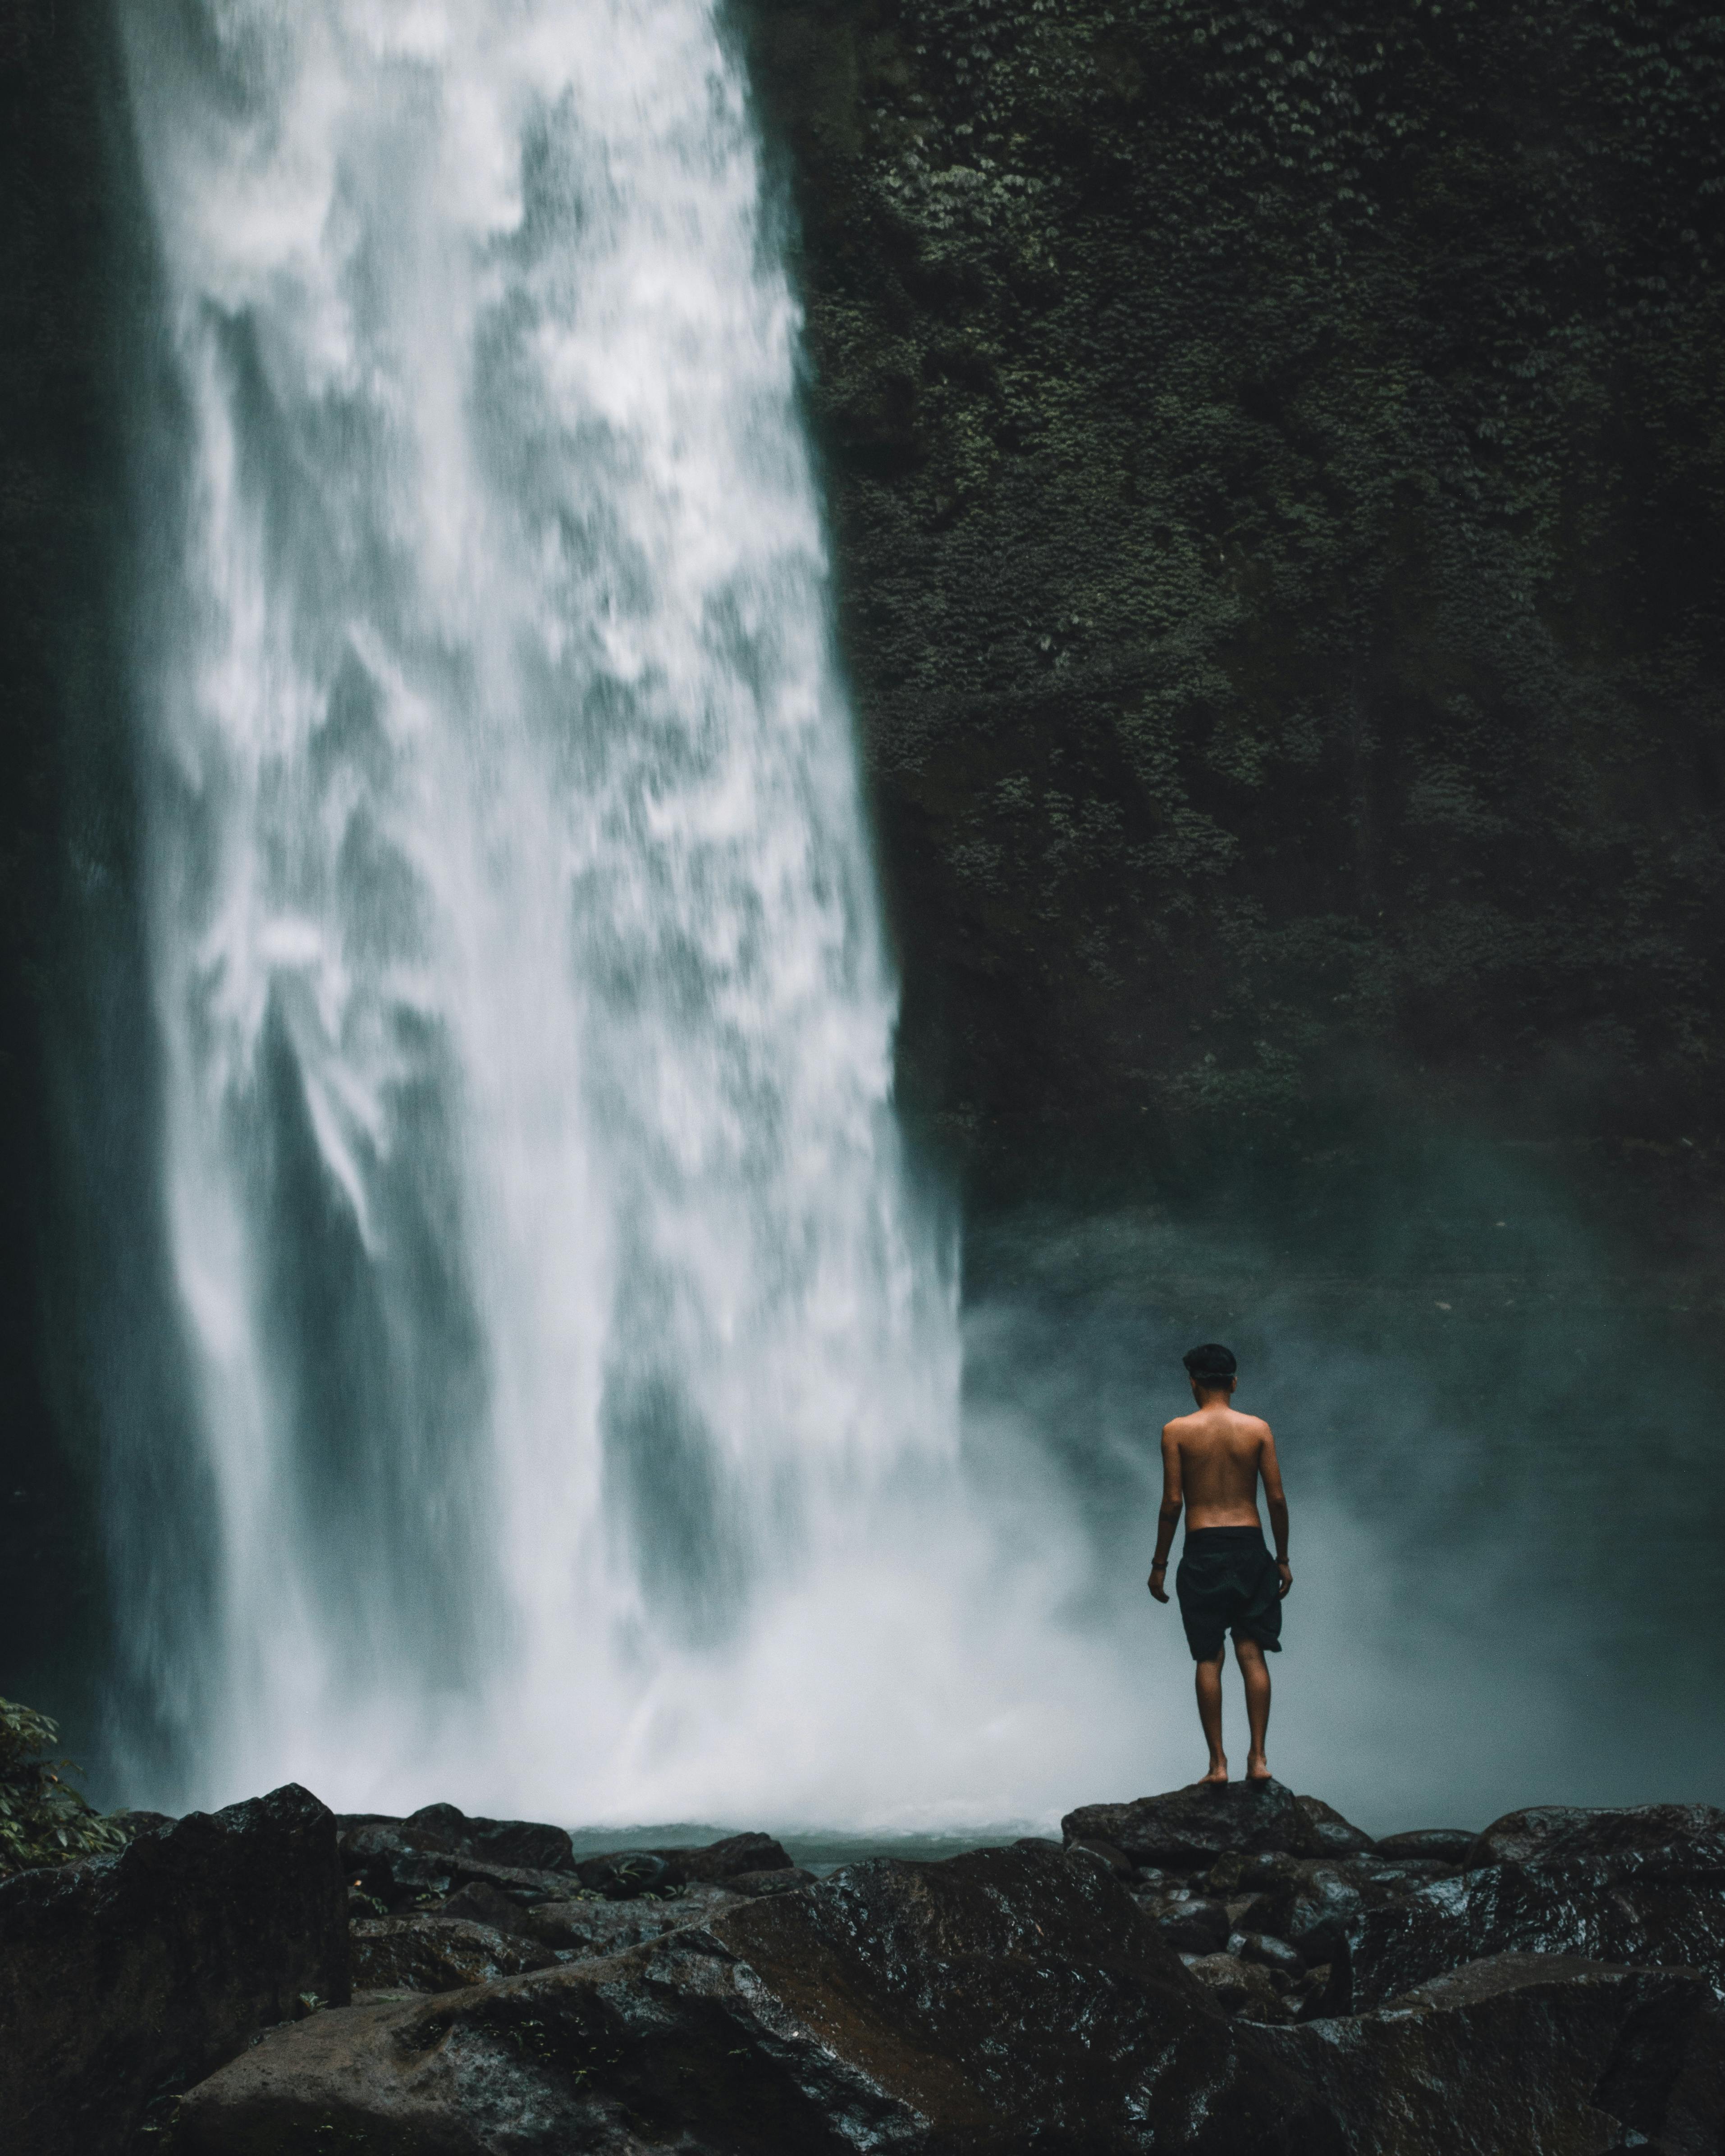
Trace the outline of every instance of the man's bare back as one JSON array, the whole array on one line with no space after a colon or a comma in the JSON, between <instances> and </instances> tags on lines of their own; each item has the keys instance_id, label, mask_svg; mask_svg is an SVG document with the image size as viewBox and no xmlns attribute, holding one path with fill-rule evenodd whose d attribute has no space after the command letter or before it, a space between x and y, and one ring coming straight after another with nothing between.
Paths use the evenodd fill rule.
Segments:
<instances>
[{"instance_id":1,"label":"man's bare back","mask_svg":"<svg viewBox=\"0 0 1725 2156\"><path fill-rule=\"evenodd\" d=\"M1187 1544L1176 1582L1183 1620L1194 1657L1199 1713L1211 1757L1206 1781L1226 1781L1229 1769L1221 1743L1221 1676L1227 1632L1231 1630L1246 1691L1250 1739L1247 1779L1270 1779L1265 1749L1271 1685L1263 1653L1280 1648L1280 1603L1292 1585L1287 1559L1288 1514L1272 1433L1267 1422L1234 1409L1235 1358L1218 1343L1209 1343L1185 1358L1197 1410L1168 1422L1162 1433L1163 1492L1149 1591L1158 1602L1168 1601L1165 1579L1168 1551L1183 1510L1187 1520ZM1260 1479L1276 1544L1274 1561L1266 1546L1256 1500Z\"/></svg>"},{"instance_id":2,"label":"man's bare back","mask_svg":"<svg viewBox=\"0 0 1725 2156\"><path fill-rule=\"evenodd\" d=\"M1169 1421L1162 1434L1165 1496L1183 1504L1189 1531L1210 1527L1262 1526L1255 1500L1260 1473L1271 1512L1283 1499L1272 1435L1267 1421L1235 1411L1224 1394L1209 1397L1195 1412Z\"/></svg>"}]
</instances>

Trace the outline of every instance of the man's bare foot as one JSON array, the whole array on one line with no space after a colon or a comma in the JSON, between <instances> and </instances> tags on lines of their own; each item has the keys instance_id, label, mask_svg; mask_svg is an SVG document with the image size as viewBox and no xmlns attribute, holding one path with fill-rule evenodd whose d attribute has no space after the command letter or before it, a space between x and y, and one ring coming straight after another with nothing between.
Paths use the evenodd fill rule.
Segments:
<instances>
[{"instance_id":1,"label":"man's bare foot","mask_svg":"<svg viewBox=\"0 0 1725 2156\"><path fill-rule=\"evenodd\" d=\"M1260 1753L1250 1753L1249 1756L1246 1779L1248 1782L1267 1782L1273 1779L1266 1756Z\"/></svg>"},{"instance_id":2,"label":"man's bare foot","mask_svg":"<svg viewBox=\"0 0 1725 2156\"><path fill-rule=\"evenodd\" d=\"M1229 1773L1226 1758L1223 1757L1213 1762L1209 1770L1200 1779L1199 1784L1225 1784L1229 1779Z\"/></svg>"}]
</instances>

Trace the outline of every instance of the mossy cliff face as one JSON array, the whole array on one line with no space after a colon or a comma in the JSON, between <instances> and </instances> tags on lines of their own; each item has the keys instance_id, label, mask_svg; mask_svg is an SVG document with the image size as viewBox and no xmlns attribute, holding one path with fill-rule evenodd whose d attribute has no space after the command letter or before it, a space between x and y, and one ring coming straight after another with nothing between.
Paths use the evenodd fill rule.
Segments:
<instances>
[{"instance_id":1,"label":"mossy cliff face","mask_svg":"<svg viewBox=\"0 0 1725 2156\"><path fill-rule=\"evenodd\" d=\"M855 682L906 974L906 1091L988 1158L1044 1135L1144 1134L1152 1150L1258 1135L1275 1144L1371 1108L1459 1113L1517 1133L1707 1142L1721 1046L1721 809L1725 807L1725 19L1646 0L1242 6L1198 0L754 0L745 28L769 135L781 146L799 227L814 420L830 486L844 646Z\"/></svg>"}]
</instances>

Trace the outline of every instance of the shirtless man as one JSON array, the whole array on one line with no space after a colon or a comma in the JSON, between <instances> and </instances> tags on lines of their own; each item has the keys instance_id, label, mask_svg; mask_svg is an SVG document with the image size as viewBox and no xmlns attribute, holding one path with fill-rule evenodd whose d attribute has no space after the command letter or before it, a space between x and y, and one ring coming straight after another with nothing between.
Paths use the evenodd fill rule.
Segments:
<instances>
[{"instance_id":1,"label":"shirtless man","mask_svg":"<svg viewBox=\"0 0 1725 2156\"><path fill-rule=\"evenodd\" d=\"M1272 1690L1264 1651L1280 1651L1281 1604L1293 1583L1287 1559L1288 1516L1271 1430L1266 1421L1236 1411L1230 1403L1236 1382L1236 1358L1225 1346L1208 1342L1183 1357L1197 1411L1167 1423L1161 1435L1164 1485L1149 1592L1165 1604L1167 1558L1183 1505L1188 1532L1175 1581L1183 1621L1194 1662L1199 1713L1210 1756L1204 1783L1226 1783L1229 1766L1222 1746L1222 1681L1225 1632L1231 1630L1245 1686L1250 1731L1247 1780L1271 1779L1265 1748ZM1255 1496L1260 1476L1276 1542L1273 1560L1266 1544Z\"/></svg>"}]
</instances>

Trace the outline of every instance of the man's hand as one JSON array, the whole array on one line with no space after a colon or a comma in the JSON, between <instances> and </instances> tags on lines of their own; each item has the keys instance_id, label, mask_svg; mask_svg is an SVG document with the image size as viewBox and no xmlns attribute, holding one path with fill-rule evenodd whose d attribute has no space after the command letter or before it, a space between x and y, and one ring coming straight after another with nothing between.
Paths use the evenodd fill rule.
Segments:
<instances>
[{"instance_id":1,"label":"man's hand","mask_svg":"<svg viewBox=\"0 0 1725 2156\"><path fill-rule=\"evenodd\" d=\"M1286 1598L1292 1586L1292 1573L1286 1560L1277 1560L1277 1568L1280 1575L1279 1599Z\"/></svg>"},{"instance_id":2,"label":"man's hand","mask_svg":"<svg viewBox=\"0 0 1725 2156\"><path fill-rule=\"evenodd\" d=\"M1158 1603L1168 1604L1169 1598L1164 1584L1166 1570L1165 1565L1157 1565L1151 1573L1147 1584L1151 1594Z\"/></svg>"}]
</instances>

